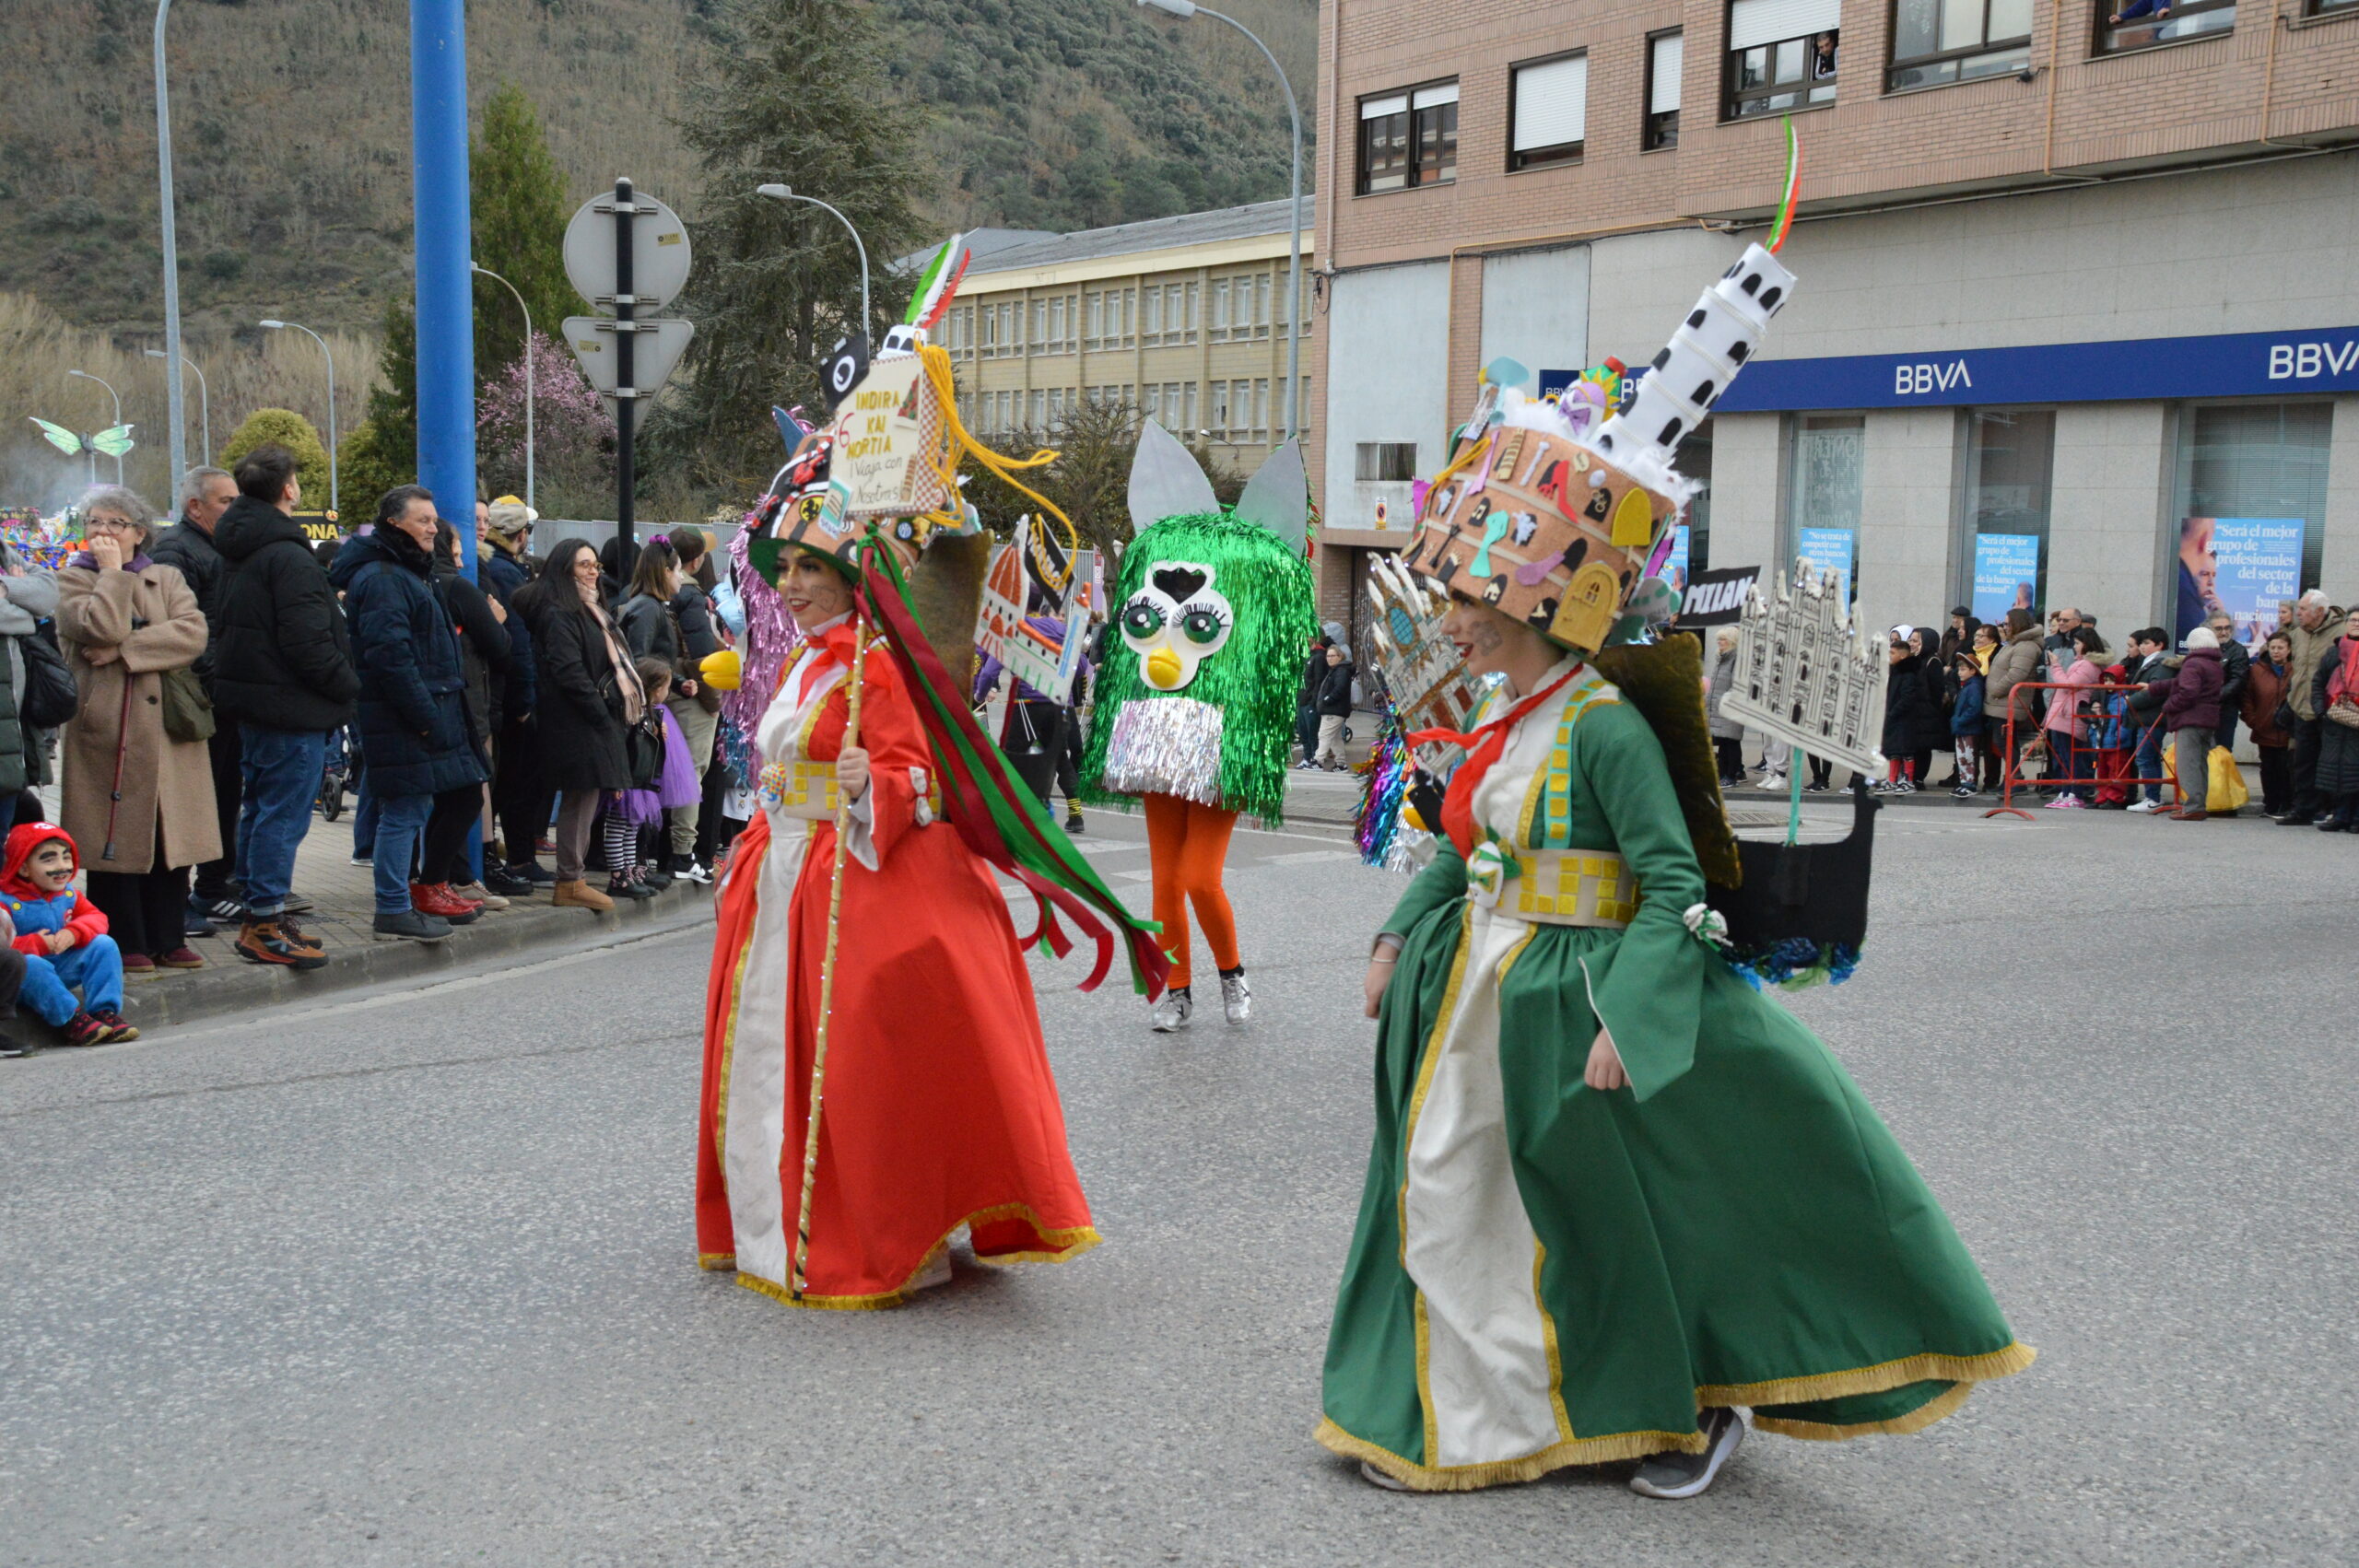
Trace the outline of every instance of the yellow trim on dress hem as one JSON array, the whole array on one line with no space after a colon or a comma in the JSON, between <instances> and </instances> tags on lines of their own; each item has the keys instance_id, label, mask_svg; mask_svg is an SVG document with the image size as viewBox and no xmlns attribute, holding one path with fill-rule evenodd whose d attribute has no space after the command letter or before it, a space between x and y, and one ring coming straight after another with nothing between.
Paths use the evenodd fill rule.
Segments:
<instances>
[{"instance_id":1,"label":"yellow trim on dress hem","mask_svg":"<svg viewBox=\"0 0 2359 1568\"><path fill-rule=\"evenodd\" d=\"M1520 1459L1453 1467L1424 1467L1345 1432L1331 1419L1323 1419L1314 1436L1322 1445L1342 1456L1366 1462L1418 1492L1463 1492L1502 1484L1530 1481L1556 1469L1575 1466L1610 1463L1667 1451L1701 1452L1706 1443L1702 1433L1637 1432L1562 1442Z\"/></svg>"},{"instance_id":2,"label":"yellow trim on dress hem","mask_svg":"<svg viewBox=\"0 0 2359 1568\"><path fill-rule=\"evenodd\" d=\"M713 1271L734 1270L736 1261L734 1253L699 1253L698 1258L698 1269Z\"/></svg>"},{"instance_id":3,"label":"yellow trim on dress hem","mask_svg":"<svg viewBox=\"0 0 2359 1568\"><path fill-rule=\"evenodd\" d=\"M914 1283L947 1248L950 1239L960 1228L1011 1218L1025 1218L1041 1238L1054 1245L1054 1250L993 1254L987 1258L978 1255L978 1261L994 1266L1025 1262L1064 1263L1097 1246L1104 1238L1091 1226L1051 1228L1040 1224L1037 1211L1027 1203L1010 1202L977 1211L951 1225L922 1257L899 1288L889 1292L856 1296L793 1295L788 1287L750 1273L737 1272L736 1282L787 1305L812 1310L855 1311L886 1310L905 1304L919 1294ZM699 1255L700 1268L734 1268L734 1256L722 1261L722 1255Z\"/></svg>"},{"instance_id":4,"label":"yellow trim on dress hem","mask_svg":"<svg viewBox=\"0 0 2359 1568\"><path fill-rule=\"evenodd\" d=\"M1842 1425L1755 1415L1755 1425L1763 1431L1805 1441L1838 1442L1871 1434L1907 1435L1922 1431L1956 1411L1978 1385L1961 1381L1920 1408L1891 1420Z\"/></svg>"},{"instance_id":5,"label":"yellow trim on dress hem","mask_svg":"<svg viewBox=\"0 0 2359 1568\"><path fill-rule=\"evenodd\" d=\"M1747 1384L1698 1386L1697 1399L1700 1406L1775 1407L1881 1392L1920 1381L1944 1381L1963 1384L1991 1380L2019 1373L2032 1364L2037 1352L2018 1342L1993 1352L1965 1357L1928 1352L1848 1371Z\"/></svg>"}]
</instances>

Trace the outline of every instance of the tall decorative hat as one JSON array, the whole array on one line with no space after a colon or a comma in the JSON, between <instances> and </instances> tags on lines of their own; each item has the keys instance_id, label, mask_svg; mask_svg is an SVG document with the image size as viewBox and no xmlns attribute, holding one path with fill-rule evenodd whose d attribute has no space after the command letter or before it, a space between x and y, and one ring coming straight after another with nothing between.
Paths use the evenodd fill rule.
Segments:
<instances>
[{"instance_id":1,"label":"tall decorative hat","mask_svg":"<svg viewBox=\"0 0 2359 1568\"><path fill-rule=\"evenodd\" d=\"M1790 297L1795 280L1768 250L1756 244L1701 295L1637 383L1626 408L1593 426L1586 404L1530 400L1512 388L1486 388L1449 465L1427 485L1418 516L1419 532L1402 564L1458 597L1491 605L1531 624L1565 647L1590 653L1607 646L1626 611L1649 608L1640 592L1652 556L1697 485L1676 472L1672 455L1756 351L1769 320Z\"/></svg>"}]
</instances>

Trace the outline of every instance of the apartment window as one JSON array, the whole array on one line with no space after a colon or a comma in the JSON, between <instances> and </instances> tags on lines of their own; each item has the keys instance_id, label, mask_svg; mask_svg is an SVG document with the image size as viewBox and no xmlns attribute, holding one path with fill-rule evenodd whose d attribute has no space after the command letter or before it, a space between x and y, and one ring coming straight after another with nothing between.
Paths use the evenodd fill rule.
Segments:
<instances>
[{"instance_id":1,"label":"apartment window","mask_svg":"<svg viewBox=\"0 0 2359 1568\"><path fill-rule=\"evenodd\" d=\"M1028 406L1027 426L1036 430L1044 427L1047 415L1045 389L1032 389L1027 396Z\"/></svg>"},{"instance_id":2,"label":"apartment window","mask_svg":"<svg viewBox=\"0 0 2359 1568\"><path fill-rule=\"evenodd\" d=\"M1066 298L1060 296L1050 300L1048 306L1048 344L1052 350L1061 351L1066 347Z\"/></svg>"},{"instance_id":3,"label":"apartment window","mask_svg":"<svg viewBox=\"0 0 2359 1568\"><path fill-rule=\"evenodd\" d=\"M1201 433L1198 428L1198 383L1191 381L1182 384L1181 392L1182 396L1180 430L1191 439Z\"/></svg>"},{"instance_id":4,"label":"apartment window","mask_svg":"<svg viewBox=\"0 0 2359 1568\"><path fill-rule=\"evenodd\" d=\"M1891 91L1934 86L2022 71L2029 65L2033 0L1895 0L1893 57L1886 82Z\"/></svg>"},{"instance_id":5,"label":"apartment window","mask_svg":"<svg viewBox=\"0 0 2359 1568\"><path fill-rule=\"evenodd\" d=\"M1398 443L1362 443L1356 444L1356 479L1362 482L1410 482L1416 477L1416 444L1413 442Z\"/></svg>"},{"instance_id":6,"label":"apartment window","mask_svg":"<svg viewBox=\"0 0 2359 1568\"><path fill-rule=\"evenodd\" d=\"M1364 195L1455 180L1459 85L1452 81L1361 100L1358 192Z\"/></svg>"},{"instance_id":7,"label":"apartment window","mask_svg":"<svg viewBox=\"0 0 2359 1568\"><path fill-rule=\"evenodd\" d=\"M1585 52L1512 66L1510 74L1510 130L1508 168L1512 170L1581 161L1584 145L1588 63Z\"/></svg>"},{"instance_id":8,"label":"apartment window","mask_svg":"<svg viewBox=\"0 0 2359 1568\"><path fill-rule=\"evenodd\" d=\"M1270 380L1264 377L1254 380L1250 425L1252 439L1264 440L1268 439L1271 421Z\"/></svg>"},{"instance_id":9,"label":"apartment window","mask_svg":"<svg viewBox=\"0 0 2359 1568\"><path fill-rule=\"evenodd\" d=\"M1642 146L1647 150L1675 147L1678 144L1681 86L1684 64L1684 33L1676 30L1650 37L1648 41L1648 80Z\"/></svg>"},{"instance_id":10,"label":"apartment window","mask_svg":"<svg viewBox=\"0 0 2359 1568\"><path fill-rule=\"evenodd\" d=\"M1103 330L1103 295L1093 292L1086 295L1085 301L1086 323L1084 329L1084 347L1095 349L1101 345Z\"/></svg>"},{"instance_id":11,"label":"apartment window","mask_svg":"<svg viewBox=\"0 0 2359 1568\"><path fill-rule=\"evenodd\" d=\"M1136 289L1125 288L1121 294L1121 342L1124 346L1132 346L1135 341L1136 311Z\"/></svg>"},{"instance_id":12,"label":"apartment window","mask_svg":"<svg viewBox=\"0 0 2359 1568\"><path fill-rule=\"evenodd\" d=\"M1207 382L1205 395L1205 433L1216 440L1226 440L1228 433L1230 383L1225 380Z\"/></svg>"},{"instance_id":13,"label":"apartment window","mask_svg":"<svg viewBox=\"0 0 2359 1568\"><path fill-rule=\"evenodd\" d=\"M2166 16L2160 7L2141 10L2134 0L2117 13L2106 3L2095 6L2097 35L2096 51L2101 53L2121 53L2231 30L2235 20L2235 0L2181 0L2168 6ZM2106 18L2112 14L2124 16L2120 24L2108 24Z\"/></svg>"},{"instance_id":14,"label":"apartment window","mask_svg":"<svg viewBox=\"0 0 2359 1568\"><path fill-rule=\"evenodd\" d=\"M1839 49L1839 0L1730 0L1725 65L1725 118L1737 119L1776 113L1834 101Z\"/></svg>"},{"instance_id":15,"label":"apartment window","mask_svg":"<svg viewBox=\"0 0 2359 1568\"><path fill-rule=\"evenodd\" d=\"M1029 301L1029 340L1036 352L1045 352L1050 346L1048 331L1048 301L1044 298Z\"/></svg>"},{"instance_id":16,"label":"apartment window","mask_svg":"<svg viewBox=\"0 0 2359 1568\"><path fill-rule=\"evenodd\" d=\"M1184 343L1195 343L1199 327L1200 300L1198 282L1191 281L1184 286L1184 316L1181 325Z\"/></svg>"},{"instance_id":17,"label":"apartment window","mask_svg":"<svg viewBox=\"0 0 2359 1568\"><path fill-rule=\"evenodd\" d=\"M2010 608L2021 606L2036 617L2047 602L2045 570L2049 529L2055 416L2051 410L1975 410L1970 415L1964 538L1957 553L1964 582L1953 602L1967 604L1979 621L2001 622Z\"/></svg>"},{"instance_id":18,"label":"apartment window","mask_svg":"<svg viewBox=\"0 0 2359 1568\"><path fill-rule=\"evenodd\" d=\"M1253 277L1252 333L1255 338L1265 338L1270 335L1272 279L1270 274L1258 274Z\"/></svg>"},{"instance_id":19,"label":"apartment window","mask_svg":"<svg viewBox=\"0 0 2359 1568\"><path fill-rule=\"evenodd\" d=\"M1142 291L1140 326L1141 342L1148 345L1159 344L1162 336L1163 290L1160 286L1150 286Z\"/></svg>"},{"instance_id":20,"label":"apartment window","mask_svg":"<svg viewBox=\"0 0 2359 1568\"><path fill-rule=\"evenodd\" d=\"M2319 15L2340 11L2359 4L2359 0L2308 0L2307 14Z\"/></svg>"}]
</instances>

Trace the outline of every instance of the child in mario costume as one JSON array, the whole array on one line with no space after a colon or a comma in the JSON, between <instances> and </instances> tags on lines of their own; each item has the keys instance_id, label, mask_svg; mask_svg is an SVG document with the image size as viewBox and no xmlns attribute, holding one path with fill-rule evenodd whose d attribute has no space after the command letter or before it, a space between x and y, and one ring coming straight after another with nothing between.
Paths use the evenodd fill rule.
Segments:
<instances>
[{"instance_id":1,"label":"child in mario costume","mask_svg":"<svg viewBox=\"0 0 2359 1568\"><path fill-rule=\"evenodd\" d=\"M73 888L72 881L80 869L77 848L64 828L45 821L19 825L7 837L0 860L0 903L13 927L12 947L27 958L20 999L64 1035L66 1045L88 1046L137 1038L138 1031L121 1018L124 970L105 915Z\"/></svg>"}]
</instances>

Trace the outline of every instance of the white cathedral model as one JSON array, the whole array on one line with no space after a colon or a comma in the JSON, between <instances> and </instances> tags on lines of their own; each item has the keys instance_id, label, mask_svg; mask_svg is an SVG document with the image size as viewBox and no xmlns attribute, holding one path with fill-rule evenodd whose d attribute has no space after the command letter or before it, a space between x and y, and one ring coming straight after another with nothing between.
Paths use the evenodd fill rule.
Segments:
<instances>
[{"instance_id":1,"label":"white cathedral model","mask_svg":"<svg viewBox=\"0 0 2359 1568\"><path fill-rule=\"evenodd\" d=\"M1720 704L1720 714L1815 756L1835 761L1863 774L1880 777L1886 762L1880 750L1888 663L1851 624L1843 604L1844 584L1838 572L1819 570L1799 561L1791 589L1780 572L1772 600L1754 590L1737 624L1736 676Z\"/></svg>"}]
</instances>

